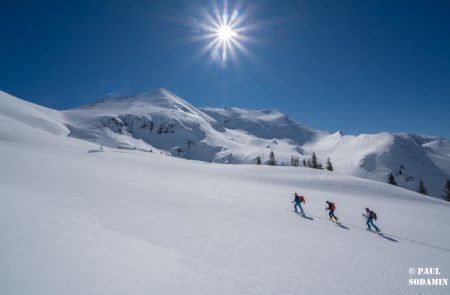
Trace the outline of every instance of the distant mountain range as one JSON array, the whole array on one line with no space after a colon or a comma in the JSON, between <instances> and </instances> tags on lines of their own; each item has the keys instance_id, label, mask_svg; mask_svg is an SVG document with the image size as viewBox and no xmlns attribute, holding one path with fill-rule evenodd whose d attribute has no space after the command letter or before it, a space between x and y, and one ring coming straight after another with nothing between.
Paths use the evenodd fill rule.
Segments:
<instances>
[{"instance_id":1,"label":"distant mountain range","mask_svg":"<svg viewBox=\"0 0 450 295\"><path fill-rule=\"evenodd\" d=\"M399 186L415 191L422 179L431 196L440 197L446 181L450 176L450 143L448 139L414 134L398 133L363 134L355 136L310 129L275 110L251 110L235 108L197 108L164 88L159 90L134 96L107 99L71 110L59 111L44 108L0 92L0 107L1 120L9 120L35 128L37 133L43 131L93 142L113 148L133 149L163 153L177 157L210 162L237 164L255 164L258 157L266 163L272 150L279 165L290 165L292 158L309 159L314 151L323 165L328 157L334 165L334 173L348 174L385 183L392 172Z\"/></svg>"}]
</instances>

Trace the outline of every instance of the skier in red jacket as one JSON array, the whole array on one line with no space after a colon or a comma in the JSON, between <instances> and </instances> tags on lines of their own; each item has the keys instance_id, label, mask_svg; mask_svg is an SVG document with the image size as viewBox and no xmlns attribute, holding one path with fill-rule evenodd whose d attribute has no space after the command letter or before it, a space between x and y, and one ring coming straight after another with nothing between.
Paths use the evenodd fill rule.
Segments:
<instances>
[{"instance_id":1,"label":"skier in red jacket","mask_svg":"<svg viewBox=\"0 0 450 295\"><path fill-rule=\"evenodd\" d=\"M334 215L334 211L336 210L336 206L335 203L327 201L326 200L327 205L327 209L326 207L325 210L329 210L329 217L331 221L334 218L336 222L338 222L338 218Z\"/></svg>"}]
</instances>

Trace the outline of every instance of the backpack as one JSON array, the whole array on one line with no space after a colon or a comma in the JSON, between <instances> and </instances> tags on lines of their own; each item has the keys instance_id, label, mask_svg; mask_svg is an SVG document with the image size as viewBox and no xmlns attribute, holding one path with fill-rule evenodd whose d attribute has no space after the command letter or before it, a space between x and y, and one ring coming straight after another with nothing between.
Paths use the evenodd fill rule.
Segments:
<instances>
[{"instance_id":1,"label":"backpack","mask_svg":"<svg viewBox=\"0 0 450 295\"><path fill-rule=\"evenodd\" d=\"M330 209L334 211L335 209L336 211L336 207L335 203L331 202L330 205Z\"/></svg>"},{"instance_id":2,"label":"backpack","mask_svg":"<svg viewBox=\"0 0 450 295\"><path fill-rule=\"evenodd\" d=\"M373 211L372 210L370 216L376 221L377 220L377 216L375 212Z\"/></svg>"},{"instance_id":3,"label":"backpack","mask_svg":"<svg viewBox=\"0 0 450 295\"><path fill-rule=\"evenodd\" d=\"M304 196L300 196L300 202L305 203L305 199Z\"/></svg>"}]
</instances>

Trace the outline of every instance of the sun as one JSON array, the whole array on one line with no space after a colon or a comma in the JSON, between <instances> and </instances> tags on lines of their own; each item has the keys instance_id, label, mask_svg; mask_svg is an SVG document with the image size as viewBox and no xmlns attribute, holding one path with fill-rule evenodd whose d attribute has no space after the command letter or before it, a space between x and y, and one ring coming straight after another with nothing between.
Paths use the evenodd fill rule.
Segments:
<instances>
[{"instance_id":1,"label":"sun","mask_svg":"<svg viewBox=\"0 0 450 295\"><path fill-rule=\"evenodd\" d=\"M225 67L227 66L228 62L232 60L236 62L238 53L244 54L248 58L252 60L254 59L253 55L247 46L251 43L255 43L256 38L250 34L259 29L261 26L252 19L251 14L254 8L253 6L246 6L244 1L239 0L210 0L211 6L199 6L199 17L193 18L191 22L193 30L195 34L192 38L193 41L199 41L203 43L203 46L195 56L195 60L199 60L203 56L207 55L216 63ZM229 5L229 1L237 2L233 5ZM224 7L219 7L221 2Z\"/></svg>"},{"instance_id":2,"label":"sun","mask_svg":"<svg viewBox=\"0 0 450 295\"><path fill-rule=\"evenodd\" d=\"M227 25L223 25L217 29L217 37L223 42L227 42L229 41L234 39L232 38L236 38L238 34L229 26Z\"/></svg>"},{"instance_id":3,"label":"sun","mask_svg":"<svg viewBox=\"0 0 450 295\"><path fill-rule=\"evenodd\" d=\"M212 63L226 68L230 61L239 66L240 60L238 55L242 55L255 64L260 61L253 52L257 46L262 44L266 38L259 31L277 24L284 21L281 17L277 17L258 19L255 14L259 10L259 6L254 3L258 1L236 0L208 0L194 5L189 9L190 17L180 16L168 16L167 21L182 25L188 27L189 31L186 37L180 38L185 43L201 43L200 49L196 51L193 56L186 59L186 64L194 65L207 56Z\"/></svg>"}]
</instances>

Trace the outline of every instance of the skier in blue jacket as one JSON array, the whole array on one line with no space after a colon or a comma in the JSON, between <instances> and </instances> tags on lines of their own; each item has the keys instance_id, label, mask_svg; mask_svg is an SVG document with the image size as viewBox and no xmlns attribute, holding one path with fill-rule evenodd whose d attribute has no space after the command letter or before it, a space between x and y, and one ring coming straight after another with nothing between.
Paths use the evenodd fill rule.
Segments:
<instances>
[{"instance_id":1,"label":"skier in blue jacket","mask_svg":"<svg viewBox=\"0 0 450 295\"><path fill-rule=\"evenodd\" d=\"M367 230L371 230L371 226L373 226L376 231L376 232L380 232L380 230L373 222L373 220L377 220L377 216L376 213L368 208L365 208L366 214L363 214L363 215L367 220L366 224L367 224L368 227Z\"/></svg>"},{"instance_id":2,"label":"skier in blue jacket","mask_svg":"<svg viewBox=\"0 0 450 295\"><path fill-rule=\"evenodd\" d=\"M294 200L291 202L294 203L294 208L296 213L298 213L297 206L300 210L300 213L303 214L304 214L303 208L302 208L301 204L302 202L305 203L305 198L303 196L299 196L296 192L294 195Z\"/></svg>"}]
</instances>

